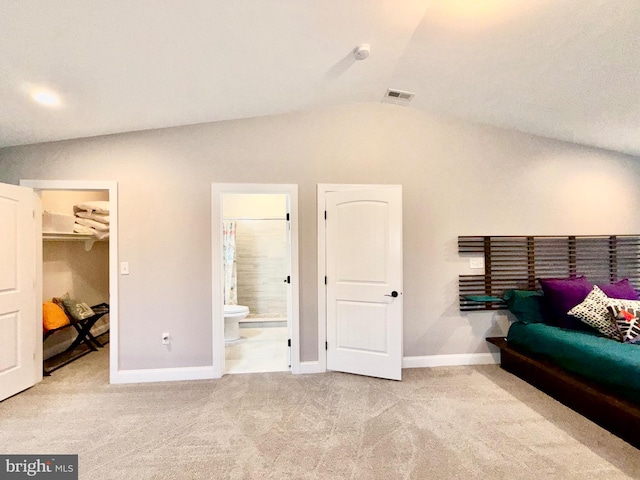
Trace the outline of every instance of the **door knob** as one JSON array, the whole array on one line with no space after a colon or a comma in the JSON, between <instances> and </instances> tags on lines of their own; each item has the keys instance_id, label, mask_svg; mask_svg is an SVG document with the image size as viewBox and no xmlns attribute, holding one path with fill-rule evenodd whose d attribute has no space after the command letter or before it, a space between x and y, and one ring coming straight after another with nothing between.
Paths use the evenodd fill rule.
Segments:
<instances>
[{"instance_id":1,"label":"door knob","mask_svg":"<svg viewBox=\"0 0 640 480\"><path fill-rule=\"evenodd\" d=\"M398 297L398 292L396 291L392 291L390 295L389 294L385 294L385 296L387 296L394 297L392 298Z\"/></svg>"}]
</instances>

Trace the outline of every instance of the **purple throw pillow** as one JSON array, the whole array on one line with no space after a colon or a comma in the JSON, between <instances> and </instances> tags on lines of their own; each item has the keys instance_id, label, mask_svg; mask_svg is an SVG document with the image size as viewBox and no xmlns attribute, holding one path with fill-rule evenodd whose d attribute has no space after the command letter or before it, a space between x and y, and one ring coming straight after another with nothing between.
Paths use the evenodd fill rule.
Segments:
<instances>
[{"instance_id":1,"label":"purple throw pillow","mask_svg":"<svg viewBox=\"0 0 640 480\"><path fill-rule=\"evenodd\" d=\"M615 299L636 300L640 300L638 293L630 283L628 279L624 279L612 284L598 284L597 286L609 297Z\"/></svg>"},{"instance_id":2,"label":"purple throw pillow","mask_svg":"<svg viewBox=\"0 0 640 480\"><path fill-rule=\"evenodd\" d=\"M588 326L576 318L568 315L567 312L583 301L591 291L593 287L589 281L583 276L560 279L538 279L544 294L543 301L547 323L564 328L583 330L587 329Z\"/></svg>"}]
</instances>

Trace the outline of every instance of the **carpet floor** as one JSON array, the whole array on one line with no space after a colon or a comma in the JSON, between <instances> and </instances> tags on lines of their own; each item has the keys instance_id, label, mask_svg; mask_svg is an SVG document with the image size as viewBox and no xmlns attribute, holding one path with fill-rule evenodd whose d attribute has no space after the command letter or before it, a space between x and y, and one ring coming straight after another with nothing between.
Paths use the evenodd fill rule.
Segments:
<instances>
[{"instance_id":1,"label":"carpet floor","mask_svg":"<svg viewBox=\"0 0 640 480\"><path fill-rule=\"evenodd\" d=\"M7 454L79 454L80 479L464 479L640 479L640 451L496 366L449 367L405 370L402 383L338 373L295 375L284 373L228 375L218 380L127 385L108 385L108 348L66 366L34 387L0 403L0 452Z\"/></svg>"}]
</instances>

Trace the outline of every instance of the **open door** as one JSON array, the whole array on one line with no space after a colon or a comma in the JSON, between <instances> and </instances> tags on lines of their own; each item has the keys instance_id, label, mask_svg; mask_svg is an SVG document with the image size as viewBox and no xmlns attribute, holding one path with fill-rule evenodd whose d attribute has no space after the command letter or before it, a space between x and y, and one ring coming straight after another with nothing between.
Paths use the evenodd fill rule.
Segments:
<instances>
[{"instance_id":1,"label":"open door","mask_svg":"<svg viewBox=\"0 0 640 480\"><path fill-rule=\"evenodd\" d=\"M38 254L37 241L39 210L39 203L32 189L4 184L0 184L0 222L2 233L0 237L0 401L34 385L42 379L42 331L38 329L37 317L41 318L40 302L36 300L36 269Z\"/></svg>"},{"instance_id":2,"label":"open door","mask_svg":"<svg viewBox=\"0 0 640 480\"><path fill-rule=\"evenodd\" d=\"M403 327L402 306L402 191L400 186L375 187L370 189L327 192L325 199L326 214L325 229L326 238L327 312L327 369L396 380L401 380Z\"/></svg>"}]
</instances>

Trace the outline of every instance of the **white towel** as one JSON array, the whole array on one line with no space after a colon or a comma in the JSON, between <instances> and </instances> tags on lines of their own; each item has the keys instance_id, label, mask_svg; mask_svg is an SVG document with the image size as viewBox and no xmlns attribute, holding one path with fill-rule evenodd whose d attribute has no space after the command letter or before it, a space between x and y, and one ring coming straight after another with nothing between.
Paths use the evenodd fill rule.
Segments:
<instances>
[{"instance_id":1,"label":"white towel","mask_svg":"<svg viewBox=\"0 0 640 480\"><path fill-rule=\"evenodd\" d=\"M108 231L104 232L101 232L95 231L94 235L97 239L98 240L103 240L108 239L110 235Z\"/></svg>"},{"instance_id":2,"label":"white towel","mask_svg":"<svg viewBox=\"0 0 640 480\"><path fill-rule=\"evenodd\" d=\"M104 232L109 232L109 225L95 221L90 219L80 218L76 218L75 222L77 224L92 228L97 231Z\"/></svg>"},{"instance_id":3,"label":"white towel","mask_svg":"<svg viewBox=\"0 0 640 480\"><path fill-rule=\"evenodd\" d=\"M74 226L74 232L76 233L88 235L93 235L95 231L94 229L75 223Z\"/></svg>"},{"instance_id":4,"label":"white towel","mask_svg":"<svg viewBox=\"0 0 640 480\"><path fill-rule=\"evenodd\" d=\"M110 218L109 214L103 214L91 212L83 211L78 211L75 215L80 218L88 219L96 221L105 224L110 224Z\"/></svg>"},{"instance_id":5,"label":"white towel","mask_svg":"<svg viewBox=\"0 0 640 480\"><path fill-rule=\"evenodd\" d=\"M93 228L82 225L76 223L74 226L74 232L79 233L85 235L90 235L95 236L97 240L103 240L109 238L109 231L99 231Z\"/></svg>"},{"instance_id":6,"label":"white towel","mask_svg":"<svg viewBox=\"0 0 640 480\"><path fill-rule=\"evenodd\" d=\"M83 211L105 214L109 214L109 201L89 201L78 204L74 206L74 212Z\"/></svg>"}]
</instances>

